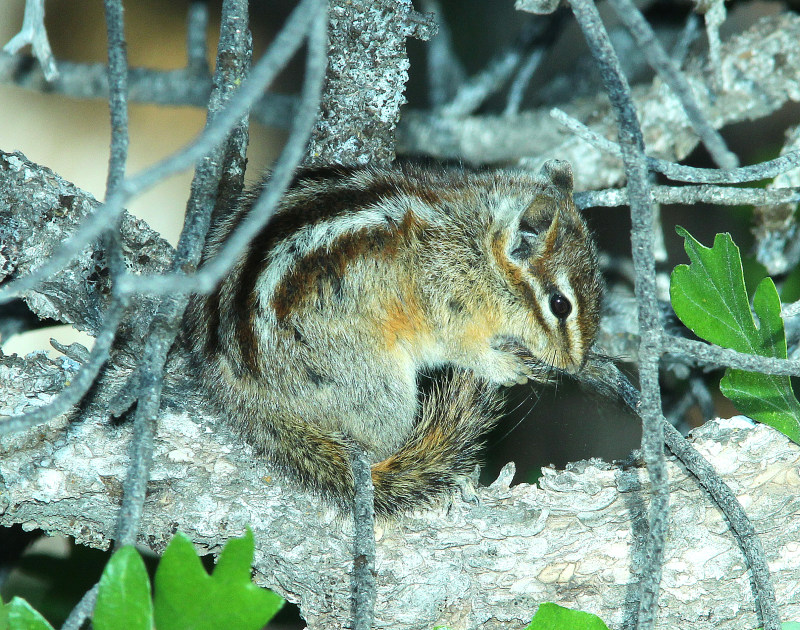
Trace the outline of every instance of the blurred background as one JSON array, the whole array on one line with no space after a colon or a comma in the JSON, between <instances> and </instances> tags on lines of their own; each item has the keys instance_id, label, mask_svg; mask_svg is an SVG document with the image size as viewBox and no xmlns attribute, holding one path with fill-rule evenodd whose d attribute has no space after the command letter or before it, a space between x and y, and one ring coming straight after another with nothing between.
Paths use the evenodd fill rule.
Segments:
<instances>
[{"instance_id":1,"label":"blurred background","mask_svg":"<svg viewBox=\"0 0 800 630\"><path fill-rule=\"evenodd\" d=\"M614 403L590 396L571 383L563 382L556 388L513 387L508 396L509 417L490 438L485 480L490 482L508 460L517 462L517 481L534 481L542 465L564 466L568 462L593 457L612 460L625 458L640 442L639 422ZM104 193L110 133L106 101L81 101L54 94L43 94L0 84L0 150L19 151L102 200ZM0 595L6 600L17 593L25 597L57 626L89 585L96 581L107 557L104 553L72 546L69 540L45 538L13 528L0 531ZM441 8L452 35L454 48L469 75L480 70L521 32L530 16L514 11L512 1L442 0ZM185 64L186 0L130 0L124 3L129 64L157 69L179 68ZM206 112L197 108L130 104L130 173L135 173L184 145L203 128ZM53 0L46 4L48 36L57 60L106 63L106 39L102 2ZM710 244L716 232L730 232L745 255L752 244L750 208L662 207L669 270L686 259L681 242L672 226L684 225L701 243ZM782 146L784 130L800 121L800 106L792 103L767 119L734 125L722 130L729 146L746 165L776 156ZM134 200L129 207L174 245L177 241L192 174L187 170ZM538 88L552 88L560 70L581 63L586 50L576 25L566 23L526 92L523 108L540 105ZM614 256L629 257L629 222L626 208L590 210L587 214L602 251ZM38 350L54 353L47 340L53 336L66 345L76 340L90 347L92 341L66 326L31 331L2 341L2 352L24 354ZM255 183L281 149L285 132L252 124L247 180ZM267 3L253 3L254 60L258 58L295 3L277 0ZM409 108L429 107L424 42L409 40L411 67L408 91ZM722 35L740 31L759 17L785 9L783 2L732 2ZM688 2L648 2L647 17L675 28L663 31L677 38L691 7ZM23 0L0 1L0 46L9 40L22 25ZM273 90L295 94L303 67L300 57L283 73ZM209 60L212 65L216 46L218 2L210 2ZM649 81L649 72L633 52L631 61L634 80ZM737 413L724 398L714 397L715 412L725 417ZM701 148L684 162L698 166L712 166ZM304 627L294 612L270 627ZM765 274L754 261L746 261L749 280ZM582 91L600 90L589 69ZM10 573L7 560L27 548L26 554ZM688 415L689 425L702 423L703 416L696 407ZM482 111L503 106L489 100ZM579 87L569 86L565 98Z\"/></svg>"}]
</instances>

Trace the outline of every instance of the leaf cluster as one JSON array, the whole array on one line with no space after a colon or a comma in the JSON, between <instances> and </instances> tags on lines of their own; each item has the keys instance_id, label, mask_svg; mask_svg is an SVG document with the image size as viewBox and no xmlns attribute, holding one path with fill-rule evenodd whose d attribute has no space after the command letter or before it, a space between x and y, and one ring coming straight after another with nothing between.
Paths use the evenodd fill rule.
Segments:
<instances>
[{"instance_id":1,"label":"leaf cluster","mask_svg":"<svg viewBox=\"0 0 800 630\"><path fill-rule=\"evenodd\" d=\"M115 630L121 628L132 630L178 630L195 629L258 630L271 620L285 602L281 597L254 584L251 578L251 568L254 555L254 538L249 528L243 537L230 539L223 549L212 575L206 572L188 537L181 533L176 534L165 551L156 571L152 593L150 580L143 559L133 546L125 546L116 551L107 564L100 579L97 600L92 620L94 630ZM5 605L0 604L0 630L53 630L52 626L23 599L16 597Z\"/></svg>"}]
</instances>

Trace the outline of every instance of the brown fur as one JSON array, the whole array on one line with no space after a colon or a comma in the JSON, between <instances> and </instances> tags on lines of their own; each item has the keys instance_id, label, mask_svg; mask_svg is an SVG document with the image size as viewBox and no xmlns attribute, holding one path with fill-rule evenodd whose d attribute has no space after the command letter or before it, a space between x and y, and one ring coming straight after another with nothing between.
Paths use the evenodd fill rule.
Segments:
<instances>
[{"instance_id":1,"label":"brown fur","mask_svg":"<svg viewBox=\"0 0 800 630\"><path fill-rule=\"evenodd\" d=\"M372 457L376 511L383 515L434 503L460 483L475 467L483 435L497 422L497 387L531 378L546 383L555 371L578 372L596 335L601 290L594 245L571 199L571 172L567 164L551 162L539 177L520 172L475 173L405 167L387 169L334 167L299 173L271 223L259 234L212 296L195 296L187 313L185 336L196 360L199 379L211 399L250 442L302 485L346 507L353 496L350 447L356 443ZM224 239L247 213L251 202L247 199L229 214L216 218L204 258L214 257ZM449 366L449 375L419 402L418 373ZM550 312L550 298L557 293L571 302L572 312L562 319Z\"/></svg>"}]
</instances>

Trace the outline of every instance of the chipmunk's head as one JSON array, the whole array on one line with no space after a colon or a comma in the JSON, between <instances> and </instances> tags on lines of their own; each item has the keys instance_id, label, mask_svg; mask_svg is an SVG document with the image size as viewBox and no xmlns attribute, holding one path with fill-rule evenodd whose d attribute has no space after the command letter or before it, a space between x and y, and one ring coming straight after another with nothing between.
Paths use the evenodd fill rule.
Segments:
<instances>
[{"instance_id":1,"label":"chipmunk's head","mask_svg":"<svg viewBox=\"0 0 800 630\"><path fill-rule=\"evenodd\" d=\"M506 288L502 307L509 328L491 341L496 350L515 355L529 370L529 376L537 380L548 380L555 371L577 372L583 366L598 329L602 287L595 247L588 229L572 201L572 171L568 162L552 160L544 164L539 178L521 184L520 195L509 195L508 207L498 214L496 224L491 234L493 261Z\"/></svg>"}]
</instances>

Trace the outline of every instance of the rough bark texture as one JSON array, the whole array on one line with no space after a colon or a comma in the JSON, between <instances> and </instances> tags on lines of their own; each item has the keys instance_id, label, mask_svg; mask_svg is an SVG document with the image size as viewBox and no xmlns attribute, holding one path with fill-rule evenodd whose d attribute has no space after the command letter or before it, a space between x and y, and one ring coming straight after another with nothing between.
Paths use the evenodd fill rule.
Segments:
<instances>
[{"instance_id":1,"label":"rough bark texture","mask_svg":"<svg viewBox=\"0 0 800 630\"><path fill-rule=\"evenodd\" d=\"M630 558L637 562L649 495L644 470L636 466L625 469L597 461L577 463L566 471L546 470L539 487L522 484L508 488L511 472L489 488L478 489L479 505L470 505L455 497L449 509L415 514L378 527L376 628L428 628L444 623L451 627L524 628L540 602L553 601L598 614L612 627L621 627L631 612L636 583ZM349 576L352 566L350 522L272 475L269 465L255 457L229 430L195 407L161 416L140 542L160 553L176 529L188 533L201 552L218 552L229 536L240 535L249 524L257 541L256 580L300 604L309 628L337 628L349 625ZM3 439L0 445L0 525L19 524L77 538L78 543L105 548L112 536L127 462L128 425L111 426L107 418L82 416ZM727 525L696 482L670 461L671 516L658 627L700 630L758 627L747 569ZM770 428L717 420L697 431L694 443L735 490L763 539L784 620L800 616L800 449ZM39 404L60 382L43 380L45 359L6 361L0 373L0 384L10 396L0 413L18 409L33 396ZM65 371L60 365L49 368L56 377ZM10 383L26 383L22 391L11 390ZM25 380L32 370L38 380Z\"/></svg>"},{"instance_id":2,"label":"rough bark texture","mask_svg":"<svg viewBox=\"0 0 800 630\"><path fill-rule=\"evenodd\" d=\"M637 568L641 565L648 492L646 474L635 464L623 468L594 461L576 464L566 471L547 470L539 486L510 486L511 468L490 488L479 489L480 505L467 505L455 496L449 508L406 516L378 527L376 628L483 627L524 628L540 602L553 601L599 614L611 627L628 627L637 608ZM346 627L350 622L351 521L282 481L196 399L176 354L166 377L164 400L169 408L160 418L141 543L159 552L177 528L187 533L202 551L216 552L249 524L257 536L256 579L300 604L310 628ZM107 373L87 404L71 415L22 434L0 438L0 525L17 524L76 537L77 542L107 548L114 530L128 458L129 423L110 419L107 406L136 359L156 303L142 298L127 316ZM323 113L312 142L311 162L389 161L407 66L403 42L415 24L409 1L342 1L332 6L330 72ZM757 628L747 567L725 522L696 482L670 462L671 513L659 628ZM770 428L719 420L696 432L695 445L708 457L739 496L763 539L784 620L800 618L800 450ZM544 110L503 117L448 118L411 112L398 132L406 151L489 163L522 161L535 169L535 160L555 156L572 160L579 188L617 184L623 176L620 163L557 128ZM722 48L722 91L713 95L705 83L707 69L698 63L687 73L715 126L770 113L789 100L800 100L800 17L789 14L766 19ZM97 205L87 194L18 154L0 154L0 280L20 277L43 260ZM68 268L25 296L32 311L94 333L99 329L108 289L103 249L91 244ZM49 402L65 385L86 353L77 347L57 362L38 354L25 358L0 356L0 415L16 415ZM697 142L673 96L657 81L636 91L649 146L660 157L684 156ZM127 265L132 271L154 273L167 268L173 250L141 222L126 215L122 228ZM607 104L592 100L564 108L611 138L615 134Z\"/></svg>"},{"instance_id":3,"label":"rough bark texture","mask_svg":"<svg viewBox=\"0 0 800 630\"><path fill-rule=\"evenodd\" d=\"M93 197L44 167L31 163L22 154L0 152L0 282L24 276L44 261L100 204ZM40 318L71 324L78 329L95 336L102 325L109 292L109 276L103 247L95 241L61 271L24 296L27 307ZM143 221L125 212L121 226L123 253L127 268L134 273L158 273L167 270L174 252L172 247ZM119 329L113 353L114 370L134 365L144 344L149 324L157 304L155 297L139 296Z\"/></svg>"},{"instance_id":4,"label":"rough bark texture","mask_svg":"<svg viewBox=\"0 0 800 630\"><path fill-rule=\"evenodd\" d=\"M330 48L327 81L321 106L321 114L310 144L307 162L313 164L343 163L347 164L388 163L394 159L394 131L400 115L400 107L405 101L403 86L407 83L409 63L405 50L407 37L412 35L426 39L436 30L412 9L411 0L334 0L330 7Z\"/></svg>"}]
</instances>

